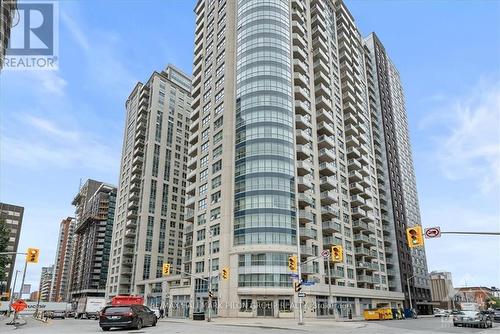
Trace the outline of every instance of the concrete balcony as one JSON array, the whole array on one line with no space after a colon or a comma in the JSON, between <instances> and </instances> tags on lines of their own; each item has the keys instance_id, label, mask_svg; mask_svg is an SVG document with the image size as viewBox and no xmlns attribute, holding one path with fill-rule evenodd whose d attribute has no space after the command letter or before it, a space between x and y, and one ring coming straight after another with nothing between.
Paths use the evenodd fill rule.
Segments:
<instances>
[{"instance_id":1,"label":"concrete balcony","mask_svg":"<svg viewBox=\"0 0 500 334\"><path fill-rule=\"evenodd\" d=\"M368 224L369 223L363 222L360 220L353 220L353 228L354 232L364 231L368 231L371 230Z\"/></svg>"},{"instance_id":2,"label":"concrete balcony","mask_svg":"<svg viewBox=\"0 0 500 334\"><path fill-rule=\"evenodd\" d=\"M325 236L327 237L323 237L323 246L326 248L330 248L331 246L338 245L342 245L342 240L336 237L332 236Z\"/></svg>"},{"instance_id":3,"label":"concrete balcony","mask_svg":"<svg viewBox=\"0 0 500 334\"><path fill-rule=\"evenodd\" d=\"M319 135L323 135L332 136L335 134L335 130L334 130L333 126L325 122L319 122L317 125L317 130Z\"/></svg>"},{"instance_id":4,"label":"concrete balcony","mask_svg":"<svg viewBox=\"0 0 500 334\"><path fill-rule=\"evenodd\" d=\"M309 159L312 155L312 151L308 146L304 145L297 145L296 148L296 154L298 159L301 160L305 160Z\"/></svg>"},{"instance_id":5,"label":"concrete balcony","mask_svg":"<svg viewBox=\"0 0 500 334\"><path fill-rule=\"evenodd\" d=\"M296 114L306 115L310 115L311 111L311 106L309 101L305 101L295 100L295 108Z\"/></svg>"},{"instance_id":6,"label":"concrete balcony","mask_svg":"<svg viewBox=\"0 0 500 334\"><path fill-rule=\"evenodd\" d=\"M316 108L319 109L331 109L332 107L332 101L329 99L323 96L318 96L320 97L316 97L315 102Z\"/></svg>"},{"instance_id":7,"label":"concrete balcony","mask_svg":"<svg viewBox=\"0 0 500 334\"><path fill-rule=\"evenodd\" d=\"M353 170L358 170L362 168L362 164L358 161L355 159L349 159L348 162L348 168L349 172Z\"/></svg>"},{"instance_id":8,"label":"concrete balcony","mask_svg":"<svg viewBox=\"0 0 500 334\"><path fill-rule=\"evenodd\" d=\"M359 194L364 192L364 188L359 184L355 182L351 183L350 184L350 193L353 194Z\"/></svg>"},{"instance_id":9,"label":"concrete balcony","mask_svg":"<svg viewBox=\"0 0 500 334\"><path fill-rule=\"evenodd\" d=\"M361 196L357 195L353 195L350 197L350 201L351 207L355 208L361 206L365 201Z\"/></svg>"},{"instance_id":10,"label":"concrete balcony","mask_svg":"<svg viewBox=\"0 0 500 334\"><path fill-rule=\"evenodd\" d=\"M335 153L333 150L325 148L321 149L320 149L318 153L320 162L334 162L335 160Z\"/></svg>"},{"instance_id":11,"label":"concrete balcony","mask_svg":"<svg viewBox=\"0 0 500 334\"><path fill-rule=\"evenodd\" d=\"M141 149L144 147L145 143L146 142L142 139L136 139L134 143L134 148L136 149L140 148Z\"/></svg>"},{"instance_id":12,"label":"concrete balcony","mask_svg":"<svg viewBox=\"0 0 500 334\"><path fill-rule=\"evenodd\" d=\"M294 33L292 34L293 44L295 46L297 46L303 49L307 49L307 43L303 36L300 35L296 33Z\"/></svg>"},{"instance_id":13,"label":"concrete balcony","mask_svg":"<svg viewBox=\"0 0 500 334\"><path fill-rule=\"evenodd\" d=\"M318 137L318 148L322 149L324 148L333 149L335 146L335 141L332 137L324 135Z\"/></svg>"},{"instance_id":14,"label":"concrete balcony","mask_svg":"<svg viewBox=\"0 0 500 334\"><path fill-rule=\"evenodd\" d=\"M301 245L300 246L300 250L301 256L308 257L314 256L315 255L313 250L311 246Z\"/></svg>"},{"instance_id":15,"label":"concrete balcony","mask_svg":"<svg viewBox=\"0 0 500 334\"><path fill-rule=\"evenodd\" d=\"M293 76L294 78L294 83L296 86L300 86L306 88L310 87L309 86L309 79L306 75L296 72L295 72Z\"/></svg>"},{"instance_id":16,"label":"concrete balcony","mask_svg":"<svg viewBox=\"0 0 500 334\"><path fill-rule=\"evenodd\" d=\"M307 227L300 227L299 230L299 236L301 240L305 240L314 239L317 237L317 232L313 231L311 228Z\"/></svg>"},{"instance_id":17,"label":"concrete balcony","mask_svg":"<svg viewBox=\"0 0 500 334\"><path fill-rule=\"evenodd\" d=\"M297 197L298 197L299 206L303 207L308 206L312 206L314 202L314 201L311 195L307 193L299 193Z\"/></svg>"},{"instance_id":18,"label":"concrete balcony","mask_svg":"<svg viewBox=\"0 0 500 334\"><path fill-rule=\"evenodd\" d=\"M359 158L361 157L361 153L360 152L357 148L353 147L351 147L347 149L347 157L350 158Z\"/></svg>"},{"instance_id":19,"label":"concrete balcony","mask_svg":"<svg viewBox=\"0 0 500 334\"><path fill-rule=\"evenodd\" d=\"M377 258L378 256L378 255L377 251L368 249L361 247L356 247L355 250L355 256L361 256L367 258Z\"/></svg>"},{"instance_id":20,"label":"concrete balcony","mask_svg":"<svg viewBox=\"0 0 500 334\"><path fill-rule=\"evenodd\" d=\"M330 268L330 274L329 276L333 278L339 279L343 279L344 277L344 272L337 269ZM328 277L328 271L325 271L325 272Z\"/></svg>"},{"instance_id":21,"label":"concrete balcony","mask_svg":"<svg viewBox=\"0 0 500 334\"><path fill-rule=\"evenodd\" d=\"M331 190L336 189L336 183L337 183L335 178L331 176L324 176L320 178L320 190L323 191Z\"/></svg>"},{"instance_id":22,"label":"concrete balcony","mask_svg":"<svg viewBox=\"0 0 500 334\"><path fill-rule=\"evenodd\" d=\"M359 261L361 262L357 262L356 265L357 269L363 269L371 272L380 270L379 269L379 265L376 263L369 262L365 262Z\"/></svg>"},{"instance_id":23,"label":"concrete balcony","mask_svg":"<svg viewBox=\"0 0 500 334\"><path fill-rule=\"evenodd\" d=\"M196 197L195 196L191 196L186 199L185 206L187 208L193 209L194 210L196 199Z\"/></svg>"},{"instance_id":24,"label":"concrete balcony","mask_svg":"<svg viewBox=\"0 0 500 334\"><path fill-rule=\"evenodd\" d=\"M294 89L294 95L296 100L303 101L309 101L310 97L310 92L306 89L299 86L295 86Z\"/></svg>"},{"instance_id":25,"label":"concrete balcony","mask_svg":"<svg viewBox=\"0 0 500 334\"><path fill-rule=\"evenodd\" d=\"M299 46L293 46L293 55L294 59L299 59L303 61L307 61L309 59L305 51L304 53L304 48ZM296 34L296 35L300 37L300 35Z\"/></svg>"},{"instance_id":26,"label":"concrete balcony","mask_svg":"<svg viewBox=\"0 0 500 334\"><path fill-rule=\"evenodd\" d=\"M193 222L194 222L194 210L190 209L186 209L185 213L185 217L186 221Z\"/></svg>"},{"instance_id":27,"label":"concrete balcony","mask_svg":"<svg viewBox=\"0 0 500 334\"><path fill-rule=\"evenodd\" d=\"M140 166L142 165L144 160L143 160L142 156L136 156L132 161L132 165L135 166Z\"/></svg>"},{"instance_id":28,"label":"concrete balcony","mask_svg":"<svg viewBox=\"0 0 500 334\"><path fill-rule=\"evenodd\" d=\"M126 246L131 246L135 245L135 239L133 238L126 238L128 237L124 238L123 244ZM134 234L135 236L135 233Z\"/></svg>"},{"instance_id":29,"label":"concrete balcony","mask_svg":"<svg viewBox=\"0 0 500 334\"><path fill-rule=\"evenodd\" d=\"M137 218L138 211L136 210L128 210L126 215L127 219L133 219Z\"/></svg>"},{"instance_id":30,"label":"concrete balcony","mask_svg":"<svg viewBox=\"0 0 500 334\"><path fill-rule=\"evenodd\" d=\"M319 165L319 170L322 175L331 176L335 174L336 166L331 163L324 162Z\"/></svg>"},{"instance_id":31,"label":"concrete balcony","mask_svg":"<svg viewBox=\"0 0 500 334\"><path fill-rule=\"evenodd\" d=\"M308 75L308 66L302 61L298 59L294 59L293 61L294 71L298 73L300 73L304 75Z\"/></svg>"},{"instance_id":32,"label":"concrete balcony","mask_svg":"<svg viewBox=\"0 0 500 334\"><path fill-rule=\"evenodd\" d=\"M128 229L135 229L137 225L135 219L130 219L126 221L125 226Z\"/></svg>"},{"instance_id":33,"label":"concrete balcony","mask_svg":"<svg viewBox=\"0 0 500 334\"><path fill-rule=\"evenodd\" d=\"M316 112L316 116L317 122L325 122L329 124L335 123L334 122L334 118L333 114L330 110L324 109L317 109Z\"/></svg>"},{"instance_id":34,"label":"concrete balcony","mask_svg":"<svg viewBox=\"0 0 500 334\"><path fill-rule=\"evenodd\" d=\"M311 136L307 131L303 130L297 130L296 133L296 140L297 144L306 144L311 142L312 141L312 137Z\"/></svg>"},{"instance_id":35,"label":"concrete balcony","mask_svg":"<svg viewBox=\"0 0 500 334\"><path fill-rule=\"evenodd\" d=\"M359 234L355 234L353 240L356 246L358 244L363 244L369 246L376 246L376 242L377 243L375 238L366 236L367 235Z\"/></svg>"},{"instance_id":36,"label":"concrete balcony","mask_svg":"<svg viewBox=\"0 0 500 334\"><path fill-rule=\"evenodd\" d=\"M305 129L313 127L308 117L301 115L296 115L295 118L296 129Z\"/></svg>"},{"instance_id":37,"label":"concrete balcony","mask_svg":"<svg viewBox=\"0 0 500 334\"><path fill-rule=\"evenodd\" d=\"M297 170L298 176L304 176L304 175L312 173L312 166L310 162L304 160L302 161L297 161Z\"/></svg>"},{"instance_id":38,"label":"concrete balcony","mask_svg":"<svg viewBox=\"0 0 500 334\"><path fill-rule=\"evenodd\" d=\"M188 161L187 168L191 170L194 170L196 168L198 159L197 157L191 157Z\"/></svg>"},{"instance_id":39,"label":"concrete balcony","mask_svg":"<svg viewBox=\"0 0 500 334\"><path fill-rule=\"evenodd\" d=\"M302 192L313 188L312 178L308 177L297 177L297 180L298 190Z\"/></svg>"},{"instance_id":40,"label":"concrete balcony","mask_svg":"<svg viewBox=\"0 0 500 334\"><path fill-rule=\"evenodd\" d=\"M335 218L339 218L339 210L334 208L330 206L321 206L321 211L322 219L325 220L330 220Z\"/></svg>"},{"instance_id":41,"label":"concrete balcony","mask_svg":"<svg viewBox=\"0 0 500 334\"><path fill-rule=\"evenodd\" d=\"M345 127L345 132L346 136L348 135L357 136L359 135L359 131L358 130L354 125L350 124Z\"/></svg>"},{"instance_id":42,"label":"concrete balcony","mask_svg":"<svg viewBox=\"0 0 500 334\"><path fill-rule=\"evenodd\" d=\"M360 145L359 140L355 137L353 135L349 135L351 136L346 137L346 146L349 148L353 146L357 147L358 146Z\"/></svg>"},{"instance_id":43,"label":"concrete balcony","mask_svg":"<svg viewBox=\"0 0 500 334\"><path fill-rule=\"evenodd\" d=\"M135 229L126 229L125 232L125 237L129 239L134 238L136 234Z\"/></svg>"},{"instance_id":44,"label":"concrete balcony","mask_svg":"<svg viewBox=\"0 0 500 334\"><path fill-rule=\"evenodd\" d=\"M365 275L357 275L357 281L361 283L366 283L371 284L378 283L376 284L380 283L374 279L376 278L371 276Z\"/></svg>"},{"instance_id":45,"label":"concrete balcony","mask_svg":"<svg viewBox=\"0 0 500 334\"><path fill-rule=\"evenodd\" d=\"M188 155L189 157L193 157L197 156L198 149L198 145L194 145L190 147L189 147L188 151Z\"/></svg>"},{"instance_id":46,"label":"concrete balcony","mask_svg":"<svg viewBox=\"0 0 500 334\"><path fill-rule=\"evenodd\" d=\"M187 174L187 181L190 182L194 182L196 181L197 171L195 170L193 170Z\"/></svg>"},{"instance_id":47,"label":"concrete balcony","mask_svg":"<svg viewBox=\"0 0 500 334\"><path fill-rule=\"evenodd\" d=\"M333 191L322 191L320 197L322 206L323 205L327 205L332 204L338 202L338 193L337 193Z\"/></svg>"},{"instance_id":48,"label":"concrete balcony","mask_svg":"<svg viewBox=\"0 0 500 334\"><path fill-rule=\"evenodd\" d=\"M299 210L299 222L304 224L306 223L313 222L314 218L313 214L311 212L304 210Z\"/></svg>"},{"instance_id":49,"label":"concrete balcony","mask_svg":"<svg viewBox=\"0 0 500 334\"><path fill-rule=\"evenodd\" d=\"M366 215L366 213L358 207L354 207L352 208L351 209L351 215L353 219L357 219L364 218Z\"/></svg>"},{"instance_id":50,"label":"concrete balcony","mask_svg":"<svg viewBox=\"0 0 500 334\"><path fill-rule=\"evenodd\" d=\"M352 182L357 182L363 180L363 176L359 171L353 170L348 173L349 181Z\"/></svg>"},{"instance_id":51,"label":"concrete balcony","mask_svg":"<svg viewBox=\"0 0 500 334\"><path fill-rule=\"evenodd\" d=\"M128 209L130 210L137 209L138 205L138 202L134 200L130 200L128 204Z\"/></svg>"},{"instance_id":52,"label":"concrete balcony","mask_svg":"<svg viewBox=\"0 0 500 334\"><path fill-rule=\"evenodd\" d=\"M322 227L323 233L341 233L341 224L334 220L328 220L322 222Z\"/></svg>"},{"instance_id":53,"label":"concrete balcony","mask_svg":"<svg viewBox=\"0 0 500 334\"><path fill-rule=\"evenodd\" d=\"M123 256L126 257L131 257L135 254L134 249L134 248L125 247L123 250Z\"/></svg>"}]
</instances>

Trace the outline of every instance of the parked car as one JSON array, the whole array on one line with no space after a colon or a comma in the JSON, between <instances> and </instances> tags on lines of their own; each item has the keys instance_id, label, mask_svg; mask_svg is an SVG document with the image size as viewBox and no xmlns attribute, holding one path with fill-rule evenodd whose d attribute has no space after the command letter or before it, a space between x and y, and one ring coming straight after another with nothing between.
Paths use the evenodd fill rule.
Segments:
<instances>
[{"instance_id":1,"label":"parked car","mask_svg":"<svg viewBox=\"0 0 500 334\"><path fill-rule=\"evenodd\" d=\"M66 317L66 311L53 311L48 314L48 318L54 319L58 318L65 319Z\"/></svg>"},{"instance_id":2,"label":"parked car","mask_svg":"<svg viewBox=\"0 0 500 334\"><path fill-rule=\"evenodd\" d=\"M493 320L496 322L500 322L500 309L495 309L494 311Z\"/></svg>"},{"instance_id":3,"label":"parked car","mask_svg":"<svg viewBox=\"0 0 500 334\"><path fill-rule=\"evenodd\" d=\"M154 312L147 307L142 305L130 305L126 306L123 305L119 306L106 306L100 313L99 324L103 331L107 331L114 327L140 329L144 326L156 326L157 318Z\"/></svg>"},{"instance_id":4,"label":"parked car","mask_svg":"<svg viewBox=\"0 0 500 334\"><path fill-rule=\"evenodd\" d=\"M472 311L462 311L453 317L453 325L456 326L481 327L479 328L492 328L492 321L491 317L487 314L482 312Z\"/></svg>"},{"instance_id":5,"label":"parked car","mask_svg":"<svg viewBox=\"0 0 500 334\"><path fill-rule=\"evenodd\" d=\"M68 318L72 318L75 317L75 311L71 310L69 311L67 311L66 314Z\"/></svg>"},{"instance_id":6,"label":"parked car","mask_svg":"<svg viewBox=\"0 0 500 334\"><path fill-rule=\"evenodd\" d=\"M452 313L447 310L440 309L436 309L434 312L434 317L447 317Z\"/></svg>"}]
</instances>

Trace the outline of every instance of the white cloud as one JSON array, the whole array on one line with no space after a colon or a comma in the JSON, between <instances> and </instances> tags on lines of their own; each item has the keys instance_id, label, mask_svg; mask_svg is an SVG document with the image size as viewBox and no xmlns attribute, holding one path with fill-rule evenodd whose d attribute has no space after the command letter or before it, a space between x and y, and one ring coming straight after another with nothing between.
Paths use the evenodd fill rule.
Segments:
<instances>
[{"instance_id":1,"label":"white cloud","mask_svg":"<svg viewBox=\"0 0 500 334\"><path fill-rule=\"evenodd\" d=\"M53 121L30 115L28 115L21 119L31 127L19 134L3 134L0 157L3 163L38 170L43 170L48 168L63 169L68 169L80 167L101 171L117 171L119 166L118 148L101 144L105 141L91 133L81 132L74 129L67 130Z\"/></svg>"},{"instance_id":2,"label":"white cloud","mask_svg":"<svg viewBox=\"0 0 500 334\"><path fill-rule=\"evenodd\" d=\"M476 180L477 187L486 193L500 189L500 82L489 83L484 80L467 96L444 100L442 107L435 113L431 114L420 123L420 127L427 128L431 126L438 135L434 138L436 147L435 158L439 165L441 171L445 177L451 180L459 180L468 178Z\"/></svg>"}]
</instances>

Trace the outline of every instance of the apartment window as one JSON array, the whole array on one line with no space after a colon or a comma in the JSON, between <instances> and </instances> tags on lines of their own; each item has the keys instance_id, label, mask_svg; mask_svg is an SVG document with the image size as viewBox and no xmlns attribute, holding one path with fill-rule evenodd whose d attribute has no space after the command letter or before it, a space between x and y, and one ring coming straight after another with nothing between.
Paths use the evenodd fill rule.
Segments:
<instances>
[{"instance_id":1,"label":"apartment window","mask_svg":"<svg viewBox=\"0 0 500 334\"><path fill-rule=\"evenodd\" d=\"M222 161L221 160L217 161L217 162L213 164L212 169L212 173L216 173L222 169Z\"/></svg>"},{"instance_id":2,"label":"apartment window","mask_svg":"<svg viewBox=\"0 0 500 334\"><path fill-rule=\"evenodd\" d=\"M204 196L206 194L208 186L206 185L208 184L204 184L200 186L199 189L199 194L200 196Z\"/></svg>"},{"instance_id":3,"label":"apartment window","mask_svg":"<svg viewBox=\"0 0 500 334\"><path fill-rule=\"evenodd\" d=\"M222 130L220 131L216 134L214 136L213 141L214 145L219 143L222 139L222 134L223 134Z\"/></svg>"},{"instance_id":4,"label":"apartment window","mask_svg":"<svg viewBox=\"0 0 500 334\"><path fill-rule=\"evenodd\" d=\"M219 253L220 249L220 241L218 240L212 242L212 253L214 254Z\"/></svg>"},{"instance_id":5,"label":"apartment window","mask_svg":"<svg viewBox=\"0 0 500 334\"><path fill-rule=\"evenodd\" d=\"M218 176L212 179L212 189L214 189L220 186L221 184L221 175Z\"/></svg>"},{"instance_id":6,"label":"apartment window","mask_svg":"<svg viewBox=\"0 0 500 334\"><path fill-rule=\"evenodd\" d=\"M221 191L219 191L211 195L211 202L212 204L217 203L220 201L221 197Z\"/></svg>"},{"instance_id":7,"label":"apartment window","mask_svg":"<svg viewBox=\"0 0 500 334\"><path fill-rule=\"evenodd\" d=\"M206 209L207 203L206 204L206 200L205 198L203 199L198 202L198 206L199 210L203 210Z\"/></svg>"},{"instance_id":8,"label":"apartment window","mask_svg":"<svg viewBox=\"0 0 500 334\"><path fill-rule=\"evenodd\" d=\"M213 150L213 159L215 159L222 155L222 145L219 146Z\"/></svg>"},{"instance_id":9,"label":"apartment window","mask_svg":"<svg viewBox=\"0 0 500 334\"><path fill-rule=\"evenodd\" d=\"M201 152L203 153L207 151L209 146L209 142L208 141L204 143L201 146Z\"/></svg>"},{"instance_id":10,"label":"apartment window","mask_svg":"<svg viewBox=\"0 0 500 334\"><path fill-rule=\"evenodd\" d=\"M213 236L217 236L220 235L220 224L216 224L211 227L212 234Z\"/></svg>"},{"instance_id":11,"label":"apartment window","mask_svg":"<svg viewBox=\"0 0 500 334\"><path fill-rule=\"evenodd\" d=\"M200 180L202 181L207 179L208 177L208 169L206 169L200 172Z\"/></svg>"},{"instance_id":12,"label":"apartment window","mask_svg":"<svg viewBox=\"0 0 500 334\"><path fill-rule=\"evenodd\" d=\"M209 123L210 119L210 115L208 115L204 117L202 121L202 126L205 126Z\"/></svg>"},{"instance_id":13,"label":"apartment window","mask_svg":"<svg viewBox=\"0 0 500 334\"><path fill-rule=\"evenodd\" d=\"M206 222L205 214L200 214L202 215L198 215L197 222L198 222L198 226L201 225L205 224Z\"/></svg>"},{"instance_id":14,"label":"apartment window","mask_svg":"<svg viewBox=\"0 0 500 334\"><path fill-rule=\"evenodd\" d=\"M210 130L211 129L205 129L202 133L202 140L207 140L209 136Z\"/></svg>"},{"instance_id":15,"label":"apartment window","mask_svg":"<svg viewBox=\"0 0 500 334\"><path fill-rule=\"evenodd\" d=\"M220 208L215 208L210 211L210 219L211 221L216 219L220 218Z\"/></svg>"},{"instance_id":16,"label":"apartment window","mask_svg":"<svg viewBox=\"0 0 500 334\"><path fill-rule=\"evenodd\" d=\"M205 245L198 245L200 246L196 246L196 256L201 256L205 255Z\"/></svg>"},{"instance_id":17,"label":"apartment window","mask_svg":"<svg viewBox=\"0 0 500 334\"><path fill-rule=\"evenodd\" d=\"M198 231L197 232L197 241L205 240L205 229L203 229Z\"/></svg>"},{"instance_id":18,"label":"apartment window","mask_svg":"<svg viewBox=\"0 0 500 334\"><path fill-rule=\"evenodd\" d=\"M208 155L205 156L200 159L200 166L202 167L206 167L208 164Z\"/></svg>"},{"instance_id":19,"label":"apartment window","mask_svg":"<svg viewBox=\"0 0 500 334\"><path fill-rule=\"evenodd\" d=\"M204 261L199 261L201 262L196 262L195 267L195 272L197 273L204 272Z\"/></svg>"},{"instance_id":20,"label":"apartment window","mask_svg":"<svg viewBox=\"0 0 500 334\"><path fill-rule=\"evenodd\" d=\"M214 111L214 115L216 116L222 113L223 113L224 107L222 102L221 104L220 104L216 107Z\"/></svg>"},{"instance_id":21,"label":"apartment window","mask_svg":"<svg viewBox=\"0 0 500 334\"><path fill-rule=\"evenodd\" d=\"M214 271L219 270L219 260L217 257L216 259L212 259L212 266L211 270Z\"/></svg>"},{"instance_id":22,"label":"apartment window","mask_svg":"<svg viewBox=\"0 0 500 334\"><path fill-rule=\"evenodd\" d=\"M223 125L223 118L221 115L221 117L216 120L215 119L214 125L214 129L217 129Z\"/></svg>"},{"instance_id":23,"label":"apartment window","mask_svg":"<svg viewBox=\"0 0 500 334\"><path fill-rule=\"evenodd\" d=\"M220 92L216 94L215 99L215 103L216 103L223 99L224 95L224 90L221 90Z\"/></svg>"}]
</instances>

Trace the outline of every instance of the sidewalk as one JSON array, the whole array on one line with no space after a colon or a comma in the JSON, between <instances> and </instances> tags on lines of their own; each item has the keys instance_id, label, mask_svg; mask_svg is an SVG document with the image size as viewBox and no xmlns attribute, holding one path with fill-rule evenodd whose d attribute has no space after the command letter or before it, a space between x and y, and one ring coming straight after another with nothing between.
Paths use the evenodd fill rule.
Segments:
<instances>
[{"instance_id":1,"label":"sidewalk","mask_svg":"<svg viewBox=\"0 0 500 334\"><path fill-rule=\"evenodd\" d=\"M271 329L295 330L302 327L315 326L336 327L349 329L348 328L356 329L355 328L365 327L365 323L361 323L361 319L345 319L348 321L337 321L334 319L330 319L304 318L304 325L298 325L297 320L296 319L274 318L213 318L211 322L203 321L196 321L184 318L164 318L159 320L160 322L185 323L197 323L205 325L237 326L246 327L251 327Z\"/></svg>"}]
</instances>

